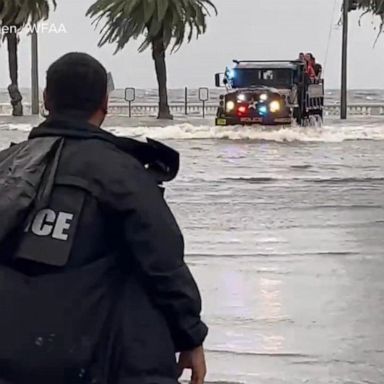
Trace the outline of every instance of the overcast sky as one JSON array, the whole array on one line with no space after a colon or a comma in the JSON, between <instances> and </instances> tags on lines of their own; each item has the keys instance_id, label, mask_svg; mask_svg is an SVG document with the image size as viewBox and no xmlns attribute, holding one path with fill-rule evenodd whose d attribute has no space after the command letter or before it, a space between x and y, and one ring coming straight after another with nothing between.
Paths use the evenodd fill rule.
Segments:
<instances>
[{"instance_id":1,"label":"overcast sky","mask_svg":"<svg viewBox=\"0 0 384 384\"><path fill-rule=\"evenodd\" d=\"M213 77L215 72L223 71L225 65L230 64L233 58L246 59L279 59L296 58L299 51L311 51L324 65L327 88L339 88L340 80L341 28L336 26L340 13L341 0L216 0L219 16L208 20L209 27L206 35L184 47L177 53L168 57L169 87L184 87L213 86ZM155 88L156 84L152 60L149 51L142 54L137 53L137 42L130 43L123 52L113 55L114 47L110 46L99 49L97 45L99 34L84 15L92 0L59 0L57 9L48 21L58 30L62 23L67 33L42 33L40 37L40 81L43 88L45 72L50 63L64 53L71 51L83 51L96 56L113 74L116 86L120 88L129 86ZM349 83L350 88L384 88L384 34L377 44L373 47L377 32L373 28L372 22L378 27L378 21L367 15L363 19L362 26L358 25L359 15L355 13L350 16ZM29 88L30 80L30 39L23 35L20 47L20 86ZM6 51L4 45L0 50L0 88L9 84Z\"/></svg>"}]
</instances>

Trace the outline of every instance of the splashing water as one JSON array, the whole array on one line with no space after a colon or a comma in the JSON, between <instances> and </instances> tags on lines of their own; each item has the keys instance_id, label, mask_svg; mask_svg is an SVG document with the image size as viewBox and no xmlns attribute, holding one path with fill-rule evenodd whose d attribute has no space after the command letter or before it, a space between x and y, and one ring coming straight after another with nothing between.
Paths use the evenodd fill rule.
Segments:
<instances>
[{"instance_id":1,"label":"splashing water","mask_svg":"<svg viewBox=\"0 0 384 384\"><path fill-rule=\"evenodd\" d=\"M188 123L184 123L162 127L148 126L131 127L118 126L104 128L108 131L117 135L142 139L146 137L162 140L202 140L206 139L215 140L244 140L261 141L284 142L342 142L352 140L375 140L379 141L384 140L384 121L382 122L354 124L350 123L333 125L334 124L327 124L322 127L298 127L294 126L286 127L238 126L220 127L205 125L196 125ZM3 129L24 132L29 132L33 126L27 124L9 124L0 126Z\"/></svg>"},{"instance_id":2,"label":"splashing water","mask_svg":"<svg viewBox=\"0 0 384 384\"><path fill-rule=\"evenodd\" d=\"M170 126L163 128L150 127L127 128L111 128L110 131L118 135L138 137L142 138L149 137L156 139L173 139L177 140L194 139L215 139L265 141L282 142L341 142L349 140L384 140L384 126L377 126L369 127L361 126L355 127L347 126L324 126L321 128L305 127L274 127L270 128L260 127L223 127L195 126L188 124L181 124L183 125Z\"/></svg>"}]
</instances>

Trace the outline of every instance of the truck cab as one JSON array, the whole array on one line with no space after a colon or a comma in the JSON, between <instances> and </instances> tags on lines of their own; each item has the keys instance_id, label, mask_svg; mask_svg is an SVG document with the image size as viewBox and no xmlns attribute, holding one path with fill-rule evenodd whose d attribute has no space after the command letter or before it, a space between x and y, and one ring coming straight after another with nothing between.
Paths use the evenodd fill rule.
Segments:
<instances>
[{"instance_id":1,"label":"truck cab","mask_svg":"<svg viewBox=\"0 0 384 384\"><path fill-rule=\"evenodd\" d=\"M251 124L270 125L289 125L295 122L300 125L307 125L314 120L319 121L323 118L324 95L324 84L322 80L313 81L308 78L304 63L300 61L242 61L234 60L234 66L226 68L224 74L217 73L215 77L216 87L226 87L226 93L221 96L216 118L216 125L222 126L231 125L247 125Z\"/></svg>"}]
</instances>

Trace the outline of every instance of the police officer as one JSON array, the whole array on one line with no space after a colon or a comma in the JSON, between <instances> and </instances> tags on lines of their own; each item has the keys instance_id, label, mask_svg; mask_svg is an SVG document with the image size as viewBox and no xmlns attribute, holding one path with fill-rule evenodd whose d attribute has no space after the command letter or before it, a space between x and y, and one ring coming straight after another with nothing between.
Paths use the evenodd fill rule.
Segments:
<instances>
[{"instance_id":1,"label":"police officer","mask_svg":"<svg viewBox=\"0 0 384 384\"><path fill-rule=\"evenodd\" d=\"M48 70L44 98L49 117L30 133L29 139L57 136L65 139L49 204L39 211L24 224L12 261L0 269L0 381L13 384L36 383L131 383L174 384L185 369L191 369L193 384L202 384L206 373L203 343L207 334L207 328L200 318L201 300L197 286L184 260L184 247L182 234L155 180L144 166L116 137L100 128L107 114L108 103L106 70L97 60L83 53L69 53L52 64ZM175 353L181 352L177 363Z\"/></svg>"}]
</instances>

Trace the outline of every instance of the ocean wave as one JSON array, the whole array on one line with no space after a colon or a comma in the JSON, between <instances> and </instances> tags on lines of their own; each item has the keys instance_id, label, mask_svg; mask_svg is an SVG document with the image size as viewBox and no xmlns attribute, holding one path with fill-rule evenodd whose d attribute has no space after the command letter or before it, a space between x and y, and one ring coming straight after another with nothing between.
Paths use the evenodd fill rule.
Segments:
<instances>
[{"instance_id":1,"label":"ocean wave","mask_svg":"<svg viewBox=\"0 0 384 384\"><path fill-rule=\"evenodd\" d=\"M222 326L231 327L236 327L237 332L239 329L239 327L243 327L248 328L257 324L261 325L280 324L295 324L294 320L293 320L288 317L279 316L273 317L246 318L242 317L230 316L228 315L224 317L217 316L216 315L214 319L210 319L209 322L212 327Z\"/></svg>"},{"instance_id":2,"label":"ocean wave","mask_svg":"<svg viewBox=\"0 0 384 384\"><path fill-rule=\"evenodd\" d=\"M321 128L305 127L245 127L241 126L223 127L218 127L210 125L200 125L189 123L183 123L166 126L149 126L145 125L132 127L126 126L107 127L106 130L118 135L143 139L147 137L160 140L201 140L208 139L215 140L254 141L286 143L302 142L306 143L311 142L328 142L335 143L347 141L368 140L375 140L380 141L384 140L384 121L383 124L378 123L361 125L352 124L338 125L326 125ZM0 127L3 129L27 132L32 128L32 124L4 124Z\"/></svg>"},{"instance_id":3,"label":"ocean wave","mask_svg":"<svg viewBox=\"0 0 384 384\"><path fill-rule=\"evenodd\" d=\"M384 177L359 176L353 177L339 177L297 176L293 175L283 176L259 176L261 177L245 176L231 177L214 175L205 177L201 176L179 178L181 183L196 185L198 183L214 183L217 185L222 184L226 185L229 183L235 183L236 185L245 184L279 184L283 183L289 185L290 182L301 182L307 184L322 184L339 185L361 184L366 183L370 185L375 184L380 184L384 183Z\"/></svg>"},{"instance_id":4,"label":"ocean wave","mask_svg":"<svg viewBox=\"0 0 384 384\"><path fill-rule=\"evenodd\" d=\"M325 256L340 257L357 256L361 254L353 251L332 251L326 252L281 252L259 253L238 253L234 254L212 253L187 253L186 257L192 259L197 258L201 259L212 258L225 259L232 260L237 263L242 259L246 262L253 258L275 258L280 257L285 258L294 256L301 257L310 257ZM264 270L260 272L266 272Z\"/></svg>"},{"instance_id":5,"label":"ocean wave","mask_svg":"<svg viewBox=\"0 0 384 384\"><path fill-rule=\"evenodd\" d=\"M286 177L225 177L221 179L215 179L215 181L232 181L240 183L255 184L259 184L276 182L287 181L300 181L308 183L333 184L343 184L366 183L380 183L384 182L384 177L318 177L294 177L296 176L291 177ZM195 179L197 180L204 181L201 179Z\"/></svg>"},{"instance_id":6,"label":"ocean wave","mask_svg":"<svg viewBox=\"0 0 384 384\"><path fill-rule=\"evenodd\" d=\"M359 183L366 182L371 183L376 182L380 182L380 183L384 181L384 177L344 177L346 178L340 177L341 178L334 177L336 178L327 178L309 179L305 181L310 181L316 183L332 183L336 184L355 183Z\"/></svg>"},{"instance_id":7,"label":"ocean wave","mask_svg":"<svg viewBox=\"0 0 384 384\"><path fill-rule=\"evenodd\" d=\"M220 380L216 381L206 381L205 379L204 383L207 384L245 384L244 382L236 381L231 380L231 381ZM190 384L190 381L182 380L181 379L180 384Z\"/></svg>"},{"instance_id":8,"label":"ocean wave","mask_svg":"<svg viewBox=\"0 0 384 384\"><path fill-rule=\"evenodd\" d=\"M288 178L270 177L224 177L222 178L214 181L224 181L222 182L232 181L242 183L252 184L276 182L279 181L288 180L292 180L292 178ZM200 180L204 180L201 177Z\"/></svg>"},{"instance_id":9,"label":"ocean wave","mask_svg":"<svg viewBox=\"0 0 384 384\"><path fill-rule=\"evenodd\" d=\"M352 90L348 90L348 99L350 103L358 102L361 96L370 96L375 98L376 102L380 103L384 101L384 91L381 89L354 89ZM140 104L151 103L158 104L158 90L150 88L136 88L136 98L135 103ZM181 88L169 88L168 91L169 99L171 103L184 103L185 99L185 87ZM326 89L326 98L327 104L332 103L339 103L340 99L340 90L336 89ZM125 103L125 89L115 89L110 96L112 101L121 103ZM188 99L189 103L198 103L199 101L197 87L188 87ZM223 92L223 90L219 88L210 88L210 102L216 101ZM7 89L0 89L0 103L9 103L9 94ZM31 92L30 88L21 88L20 90L25 102L30 102L30 96Z\"/></svg>"},{"instance_id":10,"label":"ocean wave","mask_svg":"<svg viewBox=\"0 0 384 384\"><path fill-rule=\"evenodd\" d=\"M33 127L31 124L27 124L2 124L0 125L0 129L5 129L11 131L30 132Z\"/></svg>"},{"instance_id":11,"label":"ocean wave","mask_svg":"<svg viewBox=\"0 0 384 384\"><path fill-rule=\"evenodd\" d=\"M238 349L234 349L229 346L230 349L210 348L206 349L206 352L210 353L225 354L229 355L246 356L264 357L271 358L290 358L292 359L311 358L311 356L306 354L296 353L283 352L277 353L279 352L273 353L264 352L250 351L246 351Z\"/></svg>"},{"instance_id":12,"label":"ocean wave","mask_svg":"<svg viewBox=\"0 0 384 384\"><path fill-rule=\"evenodd\" d=\"M285 143L304 142L331 142L335 143L347 141L366 140L384 140L384 125L375 124L357 126L353 125L334 126L328 125L321 128L304 127L245 127L241 126L221 127L202 125L195 125L188 123L163 127L146 127L148 126L128 128L121 127L110 128L114 133L122 136L145 137L150 137L156 139L179 140L183 140L187 139L192 140L202 139L246 141L257 141Z\"/></svg>"}]
</instances>

